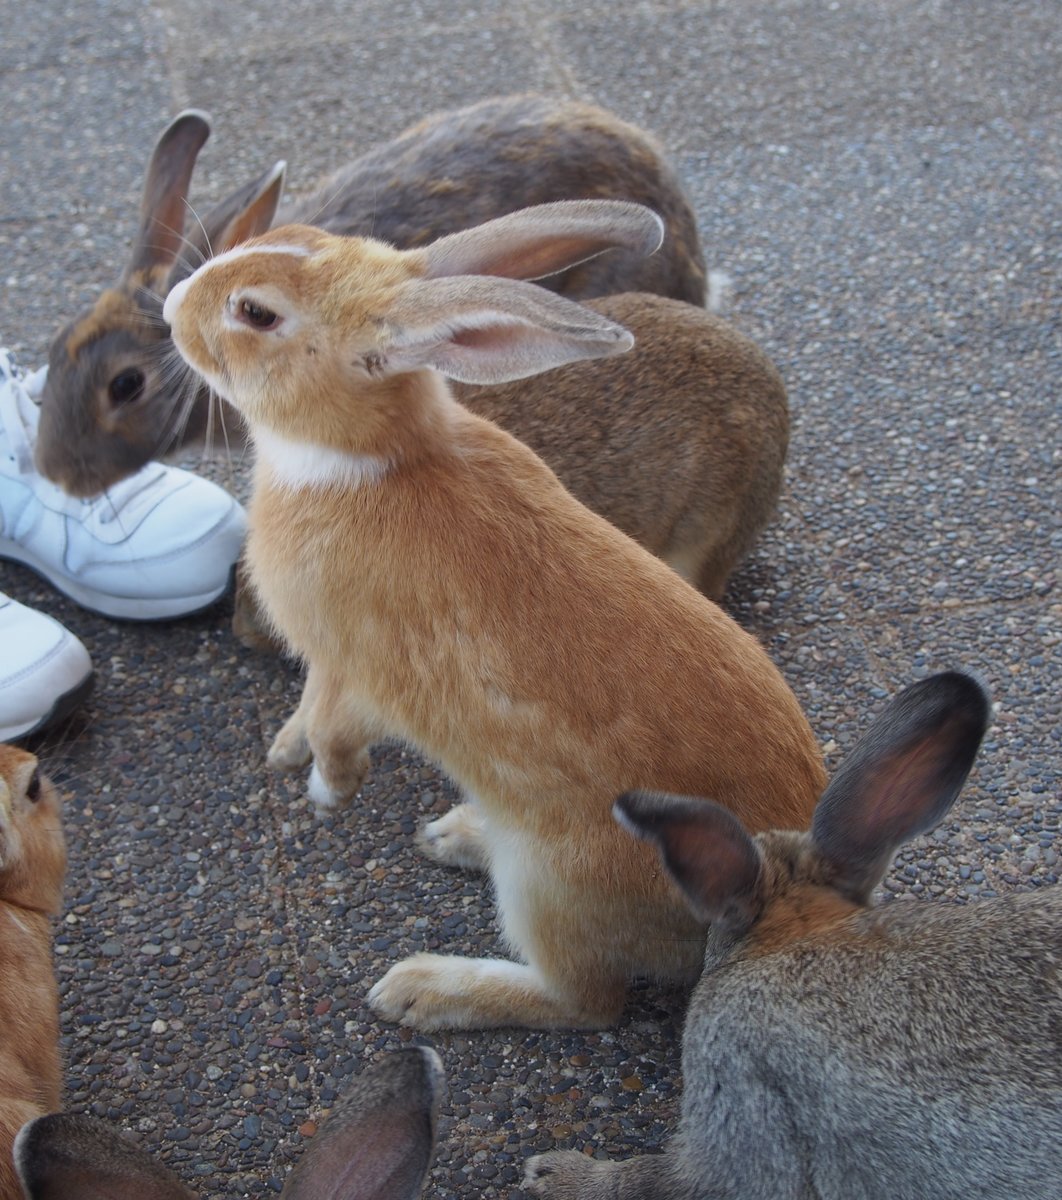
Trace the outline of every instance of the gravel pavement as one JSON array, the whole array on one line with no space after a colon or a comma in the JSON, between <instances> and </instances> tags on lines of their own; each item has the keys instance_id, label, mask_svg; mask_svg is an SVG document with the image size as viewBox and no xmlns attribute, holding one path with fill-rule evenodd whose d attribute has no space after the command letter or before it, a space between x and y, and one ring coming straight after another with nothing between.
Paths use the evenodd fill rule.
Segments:
<instances>
[{"instance_id":1,"label":"gravel pavement","mask_svg":"<svg viewBox=\"0 0 1062 1200\"><path fill-rule=\"evenodd\" d=\"M280 156L290 160L292 188L304 191L323 172L431 110L529 88L594 99L653 130L668 147L694 199L710 266L733 280L725 313L771 353L790 387L794 421L787 489L777 519L729 590L726 606L764 642L803 703L833 765L895 689L932 669L970 668L989 684L999 710L963 799L940 829L901 854L885 888L945 904L1058 882L1062 849L1062 623L1060 491L1062 172L1057 0L716 0L667 2L291 0L283 6L123 0L0 0L0 340L37 365L55 331L116 275L134 230L139 184L157 132L184 105L211 110L216 124L195 180L194 199L210 203ZM235 643L225 607L190 621L150 627L111 623L79 610L19 567L0 564L0 589L61 619L87 643L100 672L84 718L36 748L63 786L71 865L57 948L69 1106L119 1121L205 1194L236 1196L274 1191L319 1117L363 1064L413 1036L374 1019L363 997L390 964L417 949L495 954L493 906L484 881L428 863L412 845L416 825L451 804L452 787L407 749L382 746L360 801L334 819L314 817L298 785L265 773L264 749L299 694L297 670ZM602 1033L500 1031L433 1037L450 1077L439 1151L428 1193L442 1197L516 1196L521 1162L534 1149L579 1146L619 1156L660 1147L677 1113L682 992L638 986L620 1026ZM191 463L246 498L246 463Z\"/></svg>"}]
</instances>

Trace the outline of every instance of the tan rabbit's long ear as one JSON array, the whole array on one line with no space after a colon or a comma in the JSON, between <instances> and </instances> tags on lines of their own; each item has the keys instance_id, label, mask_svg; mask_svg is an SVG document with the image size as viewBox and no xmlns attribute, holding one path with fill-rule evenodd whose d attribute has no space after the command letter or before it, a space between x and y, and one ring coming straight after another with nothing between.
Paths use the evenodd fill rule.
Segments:
<instances>
[{"instance_id":1,"label":"tan rabbit's long ear","mask_svg":"<svg viewBox=\"0 0 1062 1200\"><path fill-rule=\"evenodd\" d=\"M423 251L427 277L432 278L460 275L488 275L528 280L555 274L612 248L623 248L647 256L660 247L664 233L663 221L650 209L630 202L601 200L572 200L531 207L439 239Z\"/></svg>"},{"instance_id":2,"label":"tan rabbit's long ear","mask_svg":"<svg viewBox=\"0 0 1062 1200\"><path fill-rule=\"evenodd\" d=\"M438 1104L442 1089L442 1067L437 1055L428 1047L414 1047L393 1053L364 1071L342 1103L334 1109L291 1173L281 1195L284 1200L411 1200L419 1193L434 1151Z\"/></svg>"},{"instance_id":3,"label":"tan rabbit's long ear","mask_svg":"<svg viewBox=\"0 0 1062 1200\"><path fill-rule=\"evenodd\" d=\"M627 830L655 845L669 874L683 891L696 915L715 926L740 936L758 919L763 907L762 860L759 848L732 812L713 802L694 798L638 791L623 794L613 806L613 815Z\"/></svg>"},{"instance_id":4,"label":"tan rabbit's long ear","mask_svg":"<svg viewBox=\"0 0 1062 1200\"><path fill-rule=\"evenodd\" d=\"M390 338L381 367L387 372L400 372L430 366L452 379L475 384L491 384L522 378L577 360L615 355L630 349L634 341L629 332L591 310L529 283L484 277L459 277L425 281L417 280L404 285L388 311L386 321Z\"/></svg>"},{"instance_id":5,"label":"tan rabbit's long ear","mask_svg":"<svg viewBox=\"0 0 1062 1200\"><path fill-rule=\"evenodd\" d=\"M186 1188L165 1168L132 1141L104 1122L89 1117L58 1113L35 1119L24 1126L16 1139L13 1152L17 1173L29 1200L156 1200L195 1200L194 1194Z\"/></svg>"},{"instance_id":6,"label":"tan rabbit's long ear","mask_svg":"<svg viewBox=\"0 0 1062 1200\"><path fill-rule=\"evenodd\" d=\"M187 276L206 259L230 249L270 229L280 201L286 173L286 161L280 160L261 175L225 198L199 219L193 216L182 254L170 277L170 287Z\"/></svg>"},{"instance_id":7,"label":"tan rabbit's long ear","mask_svg":"<svg viewBox=\"0 0 1062 1200\"><path fill-rule=\"evenodd\" d=\"M198 153L211 133L210 117L200 110L188 109L179 114L161 136L155 148L146 175L141 207L141 225L133 245L130 261L125 273L126 279L141 272L158 281L163 270L167 272L180 253L184 242L183 232L187 210L186 202L192 173Z\"/></svg>"},{"instance_id":8,"label":"tan rabbit's long ear","mask_svg":"<svg viewBox=\"0 0 1062 1200\"><path fill-rule=\"evenodd\" d=\"M900 845L937 824L955 801L970 771L988 723L990 706L986 691L972 677L954 671L932 676L908 687L897 696L843 762L816 807L811 833L817 850L837 871L836 885L852 899L863 903L883 876Z\"/></svg>"}]
</instances>

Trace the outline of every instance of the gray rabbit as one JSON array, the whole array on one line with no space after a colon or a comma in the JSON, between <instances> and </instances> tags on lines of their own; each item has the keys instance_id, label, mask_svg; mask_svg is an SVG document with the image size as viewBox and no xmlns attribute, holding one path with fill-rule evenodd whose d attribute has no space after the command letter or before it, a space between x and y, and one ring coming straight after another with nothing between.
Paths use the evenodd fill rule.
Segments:
<instances>
[{"instance_id":1,"label":"gray rabbit","mask_svg":"<svg viewBox=\"0 0 1062 1200\"><path fill-rule=\"evenodd\" d=\"M281 1200L413 1200L419 1193L434 1150L438 1106L442 1088L442 1067L435 1052L426 1047L412 1047L391 1054L364 1070L307 1147L285 1183ZM86 1116L57 1113L33 1120L23 1127L14 1147L15 1166L28 1200L67 1200L76 1197L98 1200L196 1200L196 1195L146 1151L105 1122Z\"/></svg>"},{"instance_id":2,"label":"gray rabbit","mask_svg":"<svg viewBox=\"0 0 1062 1200\"><path fill-rule=\"evenodd\" d=\"M697 914L712 921L703 976L691 1000L684 1038L685 1093L680 1130L664 1154L612 1163L571 1151L537 1156L528 1163L526 1185L533 1194L560 1200L958 1200L1054 1200L1062 1196L1062 888L1052 887L963 906L901 902L871 908L871 896L900 844L940 822L962 788L987 724L990 704L982 688L967 676L951 672L923 680L900 693L849 756L822 796L809 834L775 831L750 838L732 814L706 801L637 792L620 798L616 818L659 848L663 862Z\"/></svg>"}]
</instances>

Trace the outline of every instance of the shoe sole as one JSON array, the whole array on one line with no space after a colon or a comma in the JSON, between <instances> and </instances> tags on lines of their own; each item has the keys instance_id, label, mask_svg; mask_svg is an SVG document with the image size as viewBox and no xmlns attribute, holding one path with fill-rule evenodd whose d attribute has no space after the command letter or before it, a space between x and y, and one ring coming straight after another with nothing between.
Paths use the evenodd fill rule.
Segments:
<instances>
[{"instance_id":1,"label":"shoe sole","mask_svg":"<svg viewBox=\"0 0 1062 1200\"><path fill-rule=\"evenodd\" d=\"M16 544L0 538L0 559L17 563L31 570L58 591L88 611L108 618L141 622L167 621L195 615L210 608L235 588L236 565L231 566L224 585L209 592L183 597L148 599L108 595L78 585L67 579L53 575L44 565Z\"/></svg>"},{"instance_id":2,"label":"shoe sole","mask_svg":"<svg viewBox=\"0 0 1062 1200\"><path fill-rule=\"evenodd\" d=\"M28 727L14 726L0 729L0 743L26 738L39 733L63 721L75 712L85 701L93 690L95 681L95 672L91 669L88 674L72 688L57 698L50 709L32 725Z\"/></svg>"}]
</instances>

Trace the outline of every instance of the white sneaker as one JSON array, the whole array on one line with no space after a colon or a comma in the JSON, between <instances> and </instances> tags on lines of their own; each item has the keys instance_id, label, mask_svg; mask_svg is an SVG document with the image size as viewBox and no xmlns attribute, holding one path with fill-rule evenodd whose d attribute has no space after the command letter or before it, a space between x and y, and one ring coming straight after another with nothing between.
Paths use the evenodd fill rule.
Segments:
<instances>
[{"instance_id":1,"label":"white sneaker","mask_svg":"<svg viewBox=\"0 0 1062 1200\"><path fill-rule=\"evenodd\" d=\"M36 471L32 454L40 412L32 397L43 389L45 368L24 379L0 349L0 557L24 563L84 607L110 617L138 620L161 620L188 615L209 606L228 590L247 529L243 508L219 486L186 471L153 463L89 501L71 497Z\"/></svg>"},{"instance_id":2,"label":"white sneaker","mask_svg":"<svg viewBox=\"0 0 1062 1200\"><path fill-rule=\"evenodd\" d=\"M48 616L19 604L0 592L0 742L8 741L43 729L69 715L90 693L93 682L93 669L89 655L82 643L62 625Z\"/></svg>"}]
</instances>

